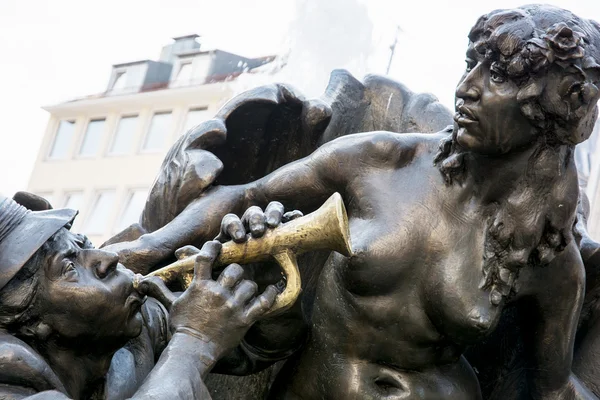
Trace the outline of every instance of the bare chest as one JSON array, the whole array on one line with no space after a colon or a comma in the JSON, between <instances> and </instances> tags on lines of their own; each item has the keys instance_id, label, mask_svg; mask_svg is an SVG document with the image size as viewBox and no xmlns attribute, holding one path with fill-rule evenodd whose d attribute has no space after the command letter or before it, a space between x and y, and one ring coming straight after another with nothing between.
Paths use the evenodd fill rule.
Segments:
<instances>
[{"instance_id":1,"label":"bare chest","mask_svg":"<svg viewBox=\"0 0 600 400\"><path fill-rule=\"evenodd\" d=\"M445 200L455 198L454 194L445 193L433 178L420 185L402 186L410 184L391 175L386 182L371 181L350 208L350 227L354 256L338 267L336 274L332 275L351 296L352 308L373 319L375 324L383 326L392 320L403 322L400 332L416 338L420 335L425 340L475 341L491 331L496 325L501 308L490 304L489 291L481 288L485 232L488 224L480 209L466 201L461 202Z\"/></svg>"}]
</instances>

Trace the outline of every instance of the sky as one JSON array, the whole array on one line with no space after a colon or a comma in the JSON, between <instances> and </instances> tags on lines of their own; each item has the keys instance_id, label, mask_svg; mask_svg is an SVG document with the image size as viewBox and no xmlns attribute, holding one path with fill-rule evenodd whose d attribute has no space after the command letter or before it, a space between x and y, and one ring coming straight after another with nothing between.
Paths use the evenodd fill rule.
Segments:
<instances>
[{"instance_id":1,"label":"sky","mask_svg":"<svg viewBox=\"0 0 600 400\"><path fill-rule=\"evenodd\" d=\"M112 65L142 59L157 59L162 46L170 43L170 38L195 33L202 35L202 46L226 50L250 57L278 54L288 54L288 66L274 77L244 77L237 83L239 91L275 79L292 84L309 96L318 96L325 87L331 68L347 68L359 78L368 73L385 73L389 57L389 47L398 31L396 51L390 70L390 76L406 84L413 90L434 93L446 107L453 107L454 88L463 71L468 31L480 15L495 9L523 5L523 1L507 0L401 1L379 0L102 0L0 0L0 121L2 128L0 150L0 193L9 195L26 187L49 115L40 107L77 97L105 91ZM580 16L600 21L600 0L553 0L546 3L569 9Z\"/></svg>"}]
</instances>

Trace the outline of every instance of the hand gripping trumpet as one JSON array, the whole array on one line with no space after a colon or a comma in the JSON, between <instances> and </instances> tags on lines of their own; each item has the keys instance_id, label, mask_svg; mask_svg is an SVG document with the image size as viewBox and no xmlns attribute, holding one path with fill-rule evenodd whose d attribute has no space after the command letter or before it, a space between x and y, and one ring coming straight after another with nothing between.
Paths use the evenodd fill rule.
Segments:
<instances>
[{"instance_id":1,"label":"hand gripping trumpet","mask_svg":"<svg viewBox=\"0 0 600 400\"><path fill-rule=\"evenodd\" d=\"M216 261L215 266L223 266L233 263L245 264L273 259L281 266L286 282L286 286L283 292L278 295L275 302L268 315L279 314L292 306L301 292L301 280L298 268L296 256L308 251L321 250L330 250L338 252L346 256L350 256L352 252L346 211L340 193L334 193L321 207L312 213L279 226L272 230L267 230L262 238L255 238L249 237L245 243L228 242L223 244L220 254ZM165 283L180 278L185 288L189 286L193 277L195 256L191 256L152 272L145 276L159 276Z\"/></svg>"}]
</instances>

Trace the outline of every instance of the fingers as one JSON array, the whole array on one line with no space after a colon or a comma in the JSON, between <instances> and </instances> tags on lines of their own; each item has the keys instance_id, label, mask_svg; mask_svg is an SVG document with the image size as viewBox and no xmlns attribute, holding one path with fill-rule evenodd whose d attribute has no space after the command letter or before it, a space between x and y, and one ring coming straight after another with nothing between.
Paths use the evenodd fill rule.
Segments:
<instances>
[{"instance_id":1,"label":"fingers","mask_svg":"<svg viewBox=\"0 0 600 400\"><path fill-rule=\"evenodd\" d=\"M243 280L236 288L233 294L233 300L236 304L245 305L250 299L254 297L258 289L258 285L253 281L247 280Z\"/></svg>"},{"instance_id":2,"label":"fingers","mask_svg":"<svg viewBox=\"0 0 600 400\"><path fill-rule=\"evenodd\" d=\"M169 312L173 303L177 297L168 289L163 281L159 277L155 276L150 276L142 279L139 283L137 289L139 293L152 297L159 301Z\"/></svg>"},{"instance_id":3,"label":"fingers","mask_svg":"<svg viewBox=\"0 0 600 400\"><path fill-rule=\"evenodd\" d=\"M285 213L283 205L278 202L270 202L264 212L257 206L253 206L247 209L240 219L234 214L226 214L222 221L219 235L214 239L221 242L225 242L232 240L237 243L244 243L247 239L246 232L250 232L253 237L258 238L263 236L268 228L275 228L280 224L297 218L303 216L302 212L297 210Z\"/></svg>"},{"instance_id":4,"label":"fingers","mask_svg":"<svg viewBox=\"0 0 600 400\"><path fill-rule=\"evenodd\" d=\"M293 211L286 212L283 216L283 222L287 222L303 216L303 214L301 211L297 210L293 210Z\"/></svg>"},{"instance_id":5,"label":"fingers","mask_svg":"<svg viewBox=\"0 0 600 400\"><path fill-rule=\"evenodd\" d=\"M281 223L283 214L284 214L284 209L283 205L279 202L270 202L265 210L266 222L269 227L273 228L277 226Z\"/></svg>"},{"instance_id":6,"label":"fingers","mask_svg":"<svg viewBox=\"0 0 600 400\"><path fill-rule=\"evenodd\" d=\"M219 236L215 239L224 242L228 241L232 239L237 243L244 242L246 237L244 225L238 216L234 214L226 214L221 223L221 227Z\"/></svg>"},{"instance_id":7,"label":"fingers","mask_svg":"<svg viewBox=\"0 0 600 400\"><path fill-rule=\"evenodd\" d=\"M222 286L229 289L233 289L239 282L242 278L244 271L240 265L236 264L231 264L221 273L217 280L218 283Z\"/></svg>"},{"instance_id":8,"label":"fingers","mask_svg":"<svg viewBox=\"0 0 600 400\"><path fill-rule=\"evenodd\" d=\"M255 321L263 315L270 310L274 303L277 295L279 293L273 285L269 285L261 295L252 300L247 308L246 313L246 317L248 321Z\"/></svg>"},{"instance_id":9,"label":"fingers","mask_svg":"<svg viewBox=\"0 0 600 400\"><path fill-rule=\"evenodd\" d=\"M257 206L252 206L246 210L241 219L245 227L251 232L253 237L262 237L266 229L266 217L261 208Z\"/></svg>"},{"instance_id":10,"label":"fingers","mask_svg":"<svg viewBox=\"0 0 600 400\"><path fill-rule=\"evenodd\" d=\"M178 260L184 259L196 254L200 252L200 250L194 246L189 245L178 249L175 251L175 255Z\"/></svg>"},{"instance_id":11,"label":"fingers","mask_svg":"<svg viewBox=\"0 0 600 400\"><path fill-rule=\"evenodd\" d=\"M196 259L194 269L194 279L206 280L211 278L212 267L220 252L222 245L217 241L210 241L205 243L200 251L196 256Z\"/></svg>"}]
</instances>

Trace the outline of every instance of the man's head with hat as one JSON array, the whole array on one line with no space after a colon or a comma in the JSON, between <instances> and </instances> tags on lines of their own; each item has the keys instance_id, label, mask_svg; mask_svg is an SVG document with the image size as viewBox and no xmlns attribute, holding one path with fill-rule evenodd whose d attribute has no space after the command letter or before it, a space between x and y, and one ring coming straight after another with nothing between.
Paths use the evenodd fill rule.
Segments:
<instances>
[{"instance_id":1,"label":"man's head with hat","mask_svg":"<svg viewBox=\"0 0 600 400\"><path fill-rule=\"evenodd\" d=\"M24 192L20 192L15 195L16 200L22 200L20 204L12 199L0 195L0 290L4 287L43 244L60 229L70 224L77 214L77 210L65 209L53 210L43 198ZM32 211L26 208L21 204L25 204L40 207L46 207L41 211Z\"/></svg>"},{"instance_id":2,"label":"man's head with hat","mask_svg":"<svg viewBox=\"0 0 600 400\"><path fill-rule=\"evenodd\" d=\"M103 341L107 338L113 338L117 347L140 333L142 324L140 309L143 299L133 288L132 282L133 274L118 263L118 255L94 248L85 236L70 232L70 227L78 211L69 209L52 209L49 203L40 197L22 191L12 199L0 195L0 329L16 335L27 341L83 339L90 341Z\"/></svg>"}]
</instances>

